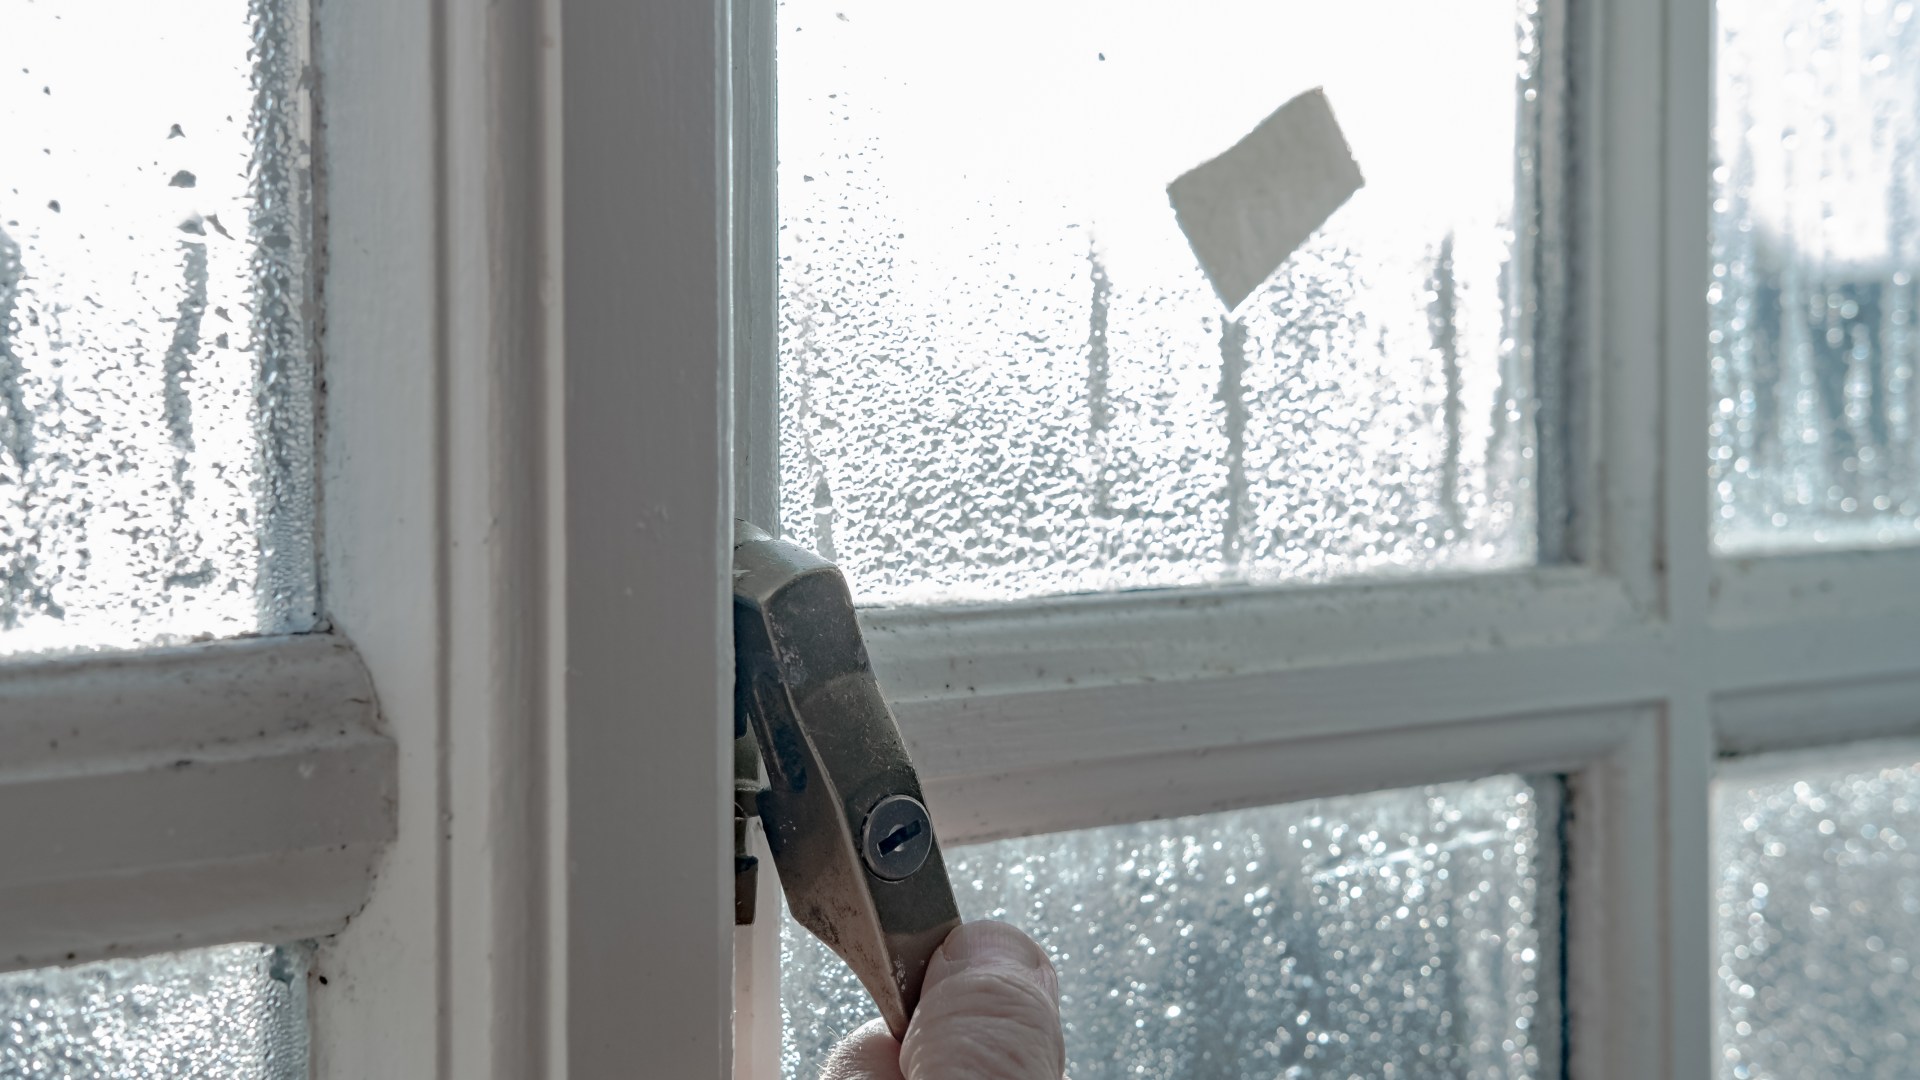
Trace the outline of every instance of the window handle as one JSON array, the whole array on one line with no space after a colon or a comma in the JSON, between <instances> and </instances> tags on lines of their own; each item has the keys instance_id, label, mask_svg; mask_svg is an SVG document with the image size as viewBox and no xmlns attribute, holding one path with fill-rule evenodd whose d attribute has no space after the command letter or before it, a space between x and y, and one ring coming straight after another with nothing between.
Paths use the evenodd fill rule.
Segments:
<instances>
[{"instance_id":1,"label":"window handle","mask_svg":"<svg viewBox=\"0 0 1920 1080\"><path fill-rule=\"evenodd\" d=\"M746 522L737 522L733 560L736 740L746 754L757 745L768 785L753 798L793 917L843 958L870 993L894 1036L902 1037L917 1001L928 961L960 918L915 770L872 671L846 583L837 567L801 547L777 540Z\"/></svg>"}]
</instances>

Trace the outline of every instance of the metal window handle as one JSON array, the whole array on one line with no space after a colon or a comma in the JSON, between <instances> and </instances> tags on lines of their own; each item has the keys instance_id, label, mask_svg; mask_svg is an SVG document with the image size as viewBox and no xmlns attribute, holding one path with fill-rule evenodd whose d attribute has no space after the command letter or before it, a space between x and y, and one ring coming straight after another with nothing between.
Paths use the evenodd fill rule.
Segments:
<instances>
[{"instance_id":1,"label":"metal window handle","mask_svg":"<svg viewBox=\"0 0 1920 1080\"><path fill-rule=\"evenodd\" d=\"M846 961L873 998L893 1035L903 1037L932 954L961 920L914 768L872 672L844 578L833 564L744 522L737 522L733 561L736 737L752 732L768 779L756 803L789 907L795 918Z\"/></svg>"}]
</instances>

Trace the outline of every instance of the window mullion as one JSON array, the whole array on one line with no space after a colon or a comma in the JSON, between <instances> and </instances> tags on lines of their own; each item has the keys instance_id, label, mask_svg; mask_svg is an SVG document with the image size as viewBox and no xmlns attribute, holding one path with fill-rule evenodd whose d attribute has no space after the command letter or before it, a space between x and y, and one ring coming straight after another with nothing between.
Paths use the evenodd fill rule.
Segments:
<instances>
[{"instance_id":1,"label":"window mullion","mask_svg":"<svg viewBox=\"0 0 1920 1080\"><path fill-rule=\"evenodd\" d=\"M733 272L734 514L777 536L781 533L779 490L778 256L776 0L728 0L731 6L731 144ZM738 1080L772 1080L781 1070L780 922L784 917L778 882L763 832L756 826L749 830L749 848L760 861L755 923L737 928L734 939L734 1077Z\"/></svg>"},{"instance_id":2,"label":"window mullion","mask_svg":"<svg viewBox=\"0 0 1920 1080\"><path fill-rule=\"evenodd\" d=\"M254 938L276 941L337 931L366 900L379 850L394 835L395 746L375 729L375 709L365 667L339 637L319 635L10 663L0 679L0 820L29 824L0 833L0 864L8 867L0 894L0 970Z\"/></svg>"},{"instance_id":3,"label":"window mullion","mask_svg":"<svg viewBox=\"0 0 1920 1080\"><path fill-rule=\"evenodd\" d=\"M776 34L776 0L728 0L732 9L732 220L734 271L734 442L735 514L779 536L778 261Z\"/></svg>"},{"instance_id":4,"label":"window mullion","mask_svg":"<svg viewBox=\"0 0 1920 1080\"><path fill-rule=\"evenodd\" d=\"M1660 441L1662 492L1661 564L1665 569L1665 613L1677 628L1700 628L1706 621L1711 585L1710 491L1707 467L1710 370L1707 357L1711 154L1712 0L1666 0L1666 88L1662 121L1664 136L1663 198L1660 209L1662 301L1660 351L1664 354L1663 437Z\"/></svg>"},{"instance_id":5,"label":"window mullion","mask_svg":"<svg viewBox=\"0 0 1920 1080\"><path fill-rule=\"evenodd\" d=\"M1708 1075L1711 1068L1713 938L1709 812L1713 761L1709 610L1712 580L1708 462L1709 365L1707 359L1712 97L1712 0L1666 0L1663 6L1662 139L1660 242L1662 397L1660 566L1663 570L1663 608L1674 635L1673 667L1662 732L1664 793L1661 799L1665 895L1663 979L1670 1010L1665 1069L1674 1078Z\"/></svg>"}]
</instances>

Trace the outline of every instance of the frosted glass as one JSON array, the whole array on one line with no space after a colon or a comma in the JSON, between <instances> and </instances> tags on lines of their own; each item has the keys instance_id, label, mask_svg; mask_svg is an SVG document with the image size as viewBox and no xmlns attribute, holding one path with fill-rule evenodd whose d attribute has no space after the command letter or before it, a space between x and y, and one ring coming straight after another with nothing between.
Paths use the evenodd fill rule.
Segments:
<instances>
[{"instance_id":1,"label":"frosted glass","mask_svg":"<svg viewBox=\"0 0 1920 1080\"><path fill-rule=\"evenodd\" d=\"M1913 1077L1920 1044L1920 979L1913 970L1920 951L1920 752L1910 747L1843 760L1819 759L1743 768L1718 780L1713 798L1717 869L1719 1074L1729 1080L1793 1080L1834 1077L1892 1080Z\"/></svg>"},{"instance_id":2,"label":"frosted glass","mask_svg":"<svg viewBox=\"0 0 1920 1080\"><path fill-rule=\"evenodd\" d=\"M0 0L0 653L105 646L304 628L314 619L312 362L308 336L310 234L302 3L279 0Z\"/></svg>"},{"instance_id":3,"label":"frosted glass","mask_svg":"<svg viewBox=\"0 0 1920 1080\"><path fill-rule=\"evenodd\" d=\"M1539 25L1532 0L1150 2L782 0L779 10L781 520L787 535L838 560L862 603L915 603L1228 582L1319 581L1355 575L1488 569L1532 562L1536 552L1534 383L1540 202L1535 144L1541 96ZM1229 319L1176 224L1166 184L1233 144L1288 99L1322 86L1367 183Z\"/></svg>"},{"instance_id":4,"label":"frosted glass","mask_svg":"<svg viewBox=\"0 0 1920 1080\"><path fill-rule=\"evenodd\" d=\"M237 945L151 957L0 975L0 1077L72 1080L303 1080L308 1076L306 963L303 950L259 945Z\"/></svg>"},{"instance_id":5,"label":"frosted glass","mask_svg":"<svg viewBox=\"0 0 1920 1080\"><path fill-rule=\"evenodd\" d=\"M960 847L948 851L950 873L965 917L1004 919L1032 933L1049 950L1060 976L1070 1075L1075 1080L1347 1077L1514 1078L1557 1075L1557 917L1544 909L1558 897L1557 819L1543 811L1541 793L1519 778L1506 777ZM788 1080L812 1080L832 1043L877 1014L851 973L825 947L788 919L783 938L784 1069Z\"/></svg>"},{"instance_id":6,"label":"frosted glass","mask_svg":"<svg viewBox=\"0 0 1920 1080\"><path fill-rule=\"evenodd\" d=\"M1920 19L1911 0L1735 0L1719 3L1710 344L1715 405L1710 421L1716 543L1725 552L1920 541L1920 384L1915 378L1920 339L1915 323L1920 255Z\"/></svg>"}]
</instances>

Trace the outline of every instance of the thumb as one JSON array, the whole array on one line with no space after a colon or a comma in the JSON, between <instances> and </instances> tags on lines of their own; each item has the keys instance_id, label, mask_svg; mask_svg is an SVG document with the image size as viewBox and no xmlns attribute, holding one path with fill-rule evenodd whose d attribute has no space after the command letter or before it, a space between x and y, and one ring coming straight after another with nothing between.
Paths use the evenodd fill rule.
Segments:
<instances>
[{"instance_id":1,"label":"thumb","mask_svg":"<svg viewBox=\"0 0 1920 1080\"><path fill-rule=\"evenodd\" d=\"M875 1018L841 1041L832 1051L821 1072L820 1080L902 1080L899 1061L901 1044L891 1036L884 1020Z\"/></svg>"},{"instance_id":2,"label":"thumb","mask_svg":"<svg viewBox=\"0 0 1920 1080\"><path fill-rule=\"evenodd\" d=\"M1064 1071L1064 1046L1059 1016L1057 977L1043 949L1018 929L1000 922L976 922L954 929L930 962L919 1002L901 1046L899 1062L905 1080L1060 1080Z\"/></svg>"}]
</instances>

